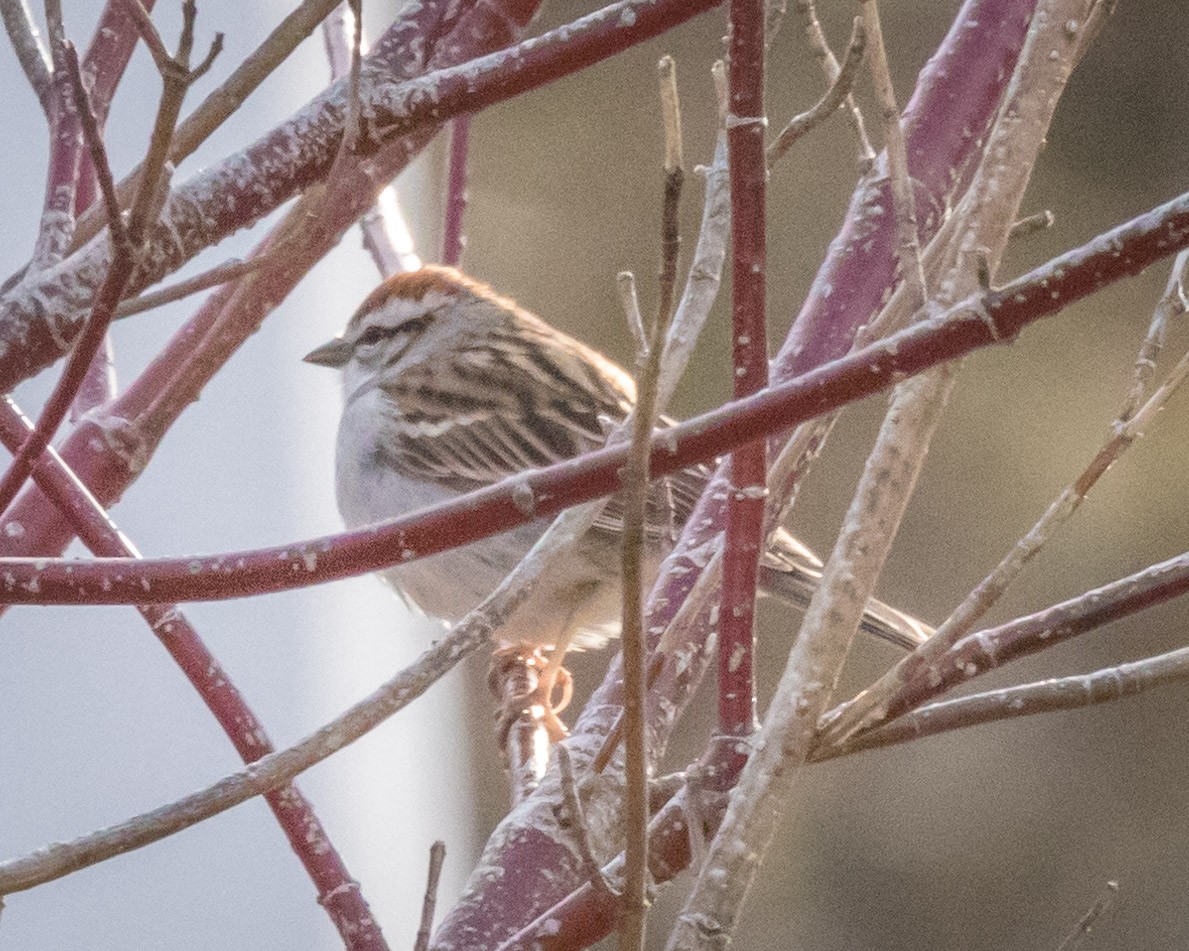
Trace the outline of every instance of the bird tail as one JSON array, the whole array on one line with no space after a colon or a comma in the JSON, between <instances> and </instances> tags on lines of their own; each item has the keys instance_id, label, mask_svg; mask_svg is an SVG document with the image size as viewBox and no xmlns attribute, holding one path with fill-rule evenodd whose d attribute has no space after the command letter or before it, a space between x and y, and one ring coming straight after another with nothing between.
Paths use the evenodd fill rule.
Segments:
<instances>
[{"instance_id":1,"label":"bird tail","mask_svg":"<svg viewBox=\"0 0 1189 951\"><path fill-rule=\"evenodd\" d=\"M821 580L821 572L816 565L812 566L786 552L776 550L767 552L761 563L761 591L802 610L808 607L810 601ZM905 650L913 650L933 633L934 629L923 622L872 597L867 603L860 625L860 630L883 639Z\"/></svg>"}]
</instances>

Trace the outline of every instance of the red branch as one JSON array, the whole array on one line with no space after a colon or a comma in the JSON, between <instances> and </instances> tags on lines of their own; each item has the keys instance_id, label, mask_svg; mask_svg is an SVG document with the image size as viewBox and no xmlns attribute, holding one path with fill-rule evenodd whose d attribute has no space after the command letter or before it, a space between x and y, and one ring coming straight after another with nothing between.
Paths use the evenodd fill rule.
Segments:
<instances>
[{"instance_id":1,"label":"red branch","mask_svg":"<svg viewBox=\"0 0 1189 951\"><path fill-rule=\"evenodd\" d=\"M938 52L923 72L909 110L914 119L906 130L914 173L929 191L918 200L923 228L931 234L939 222L936 210L948 204L958 192L963 170L976 155L1019 55L1034 0L967 0ZM876 187L859 188L842 233L832 246L805 310L816 331L804 334L797 346L812 349L811 366L847 352L856 325L865 320L889 288L894 271L893 240L887 229L891 207ZM475 891L454 910L439 929L438 942L442 947L472 943L476 937L503 937L523 927L527 917L544 911L583 881L562 847L533 827L549 803L543 802L510 818L484 856L484 867L500 866L509 880L524 879L542 866L555 872L549 883L509 906L506 891L493 882L476 883ZM704 503L687 523L687 533L653 589L645 626L664 630L701 574L698 547L723 529L722 511L704 496ZM681 672L666 665L655 686L651 738L657 756L705 669L709 616L702 616L674 648L690 661ZM599 745L620 710L620 666L614 663L575 727L573 743ZM667 863L671 878L689 859L656 845L653 867ZM559 944L579 919L568 916L560 920ZM731 775L718 776L710 762L713 782L729 787ZM787 368L777 364L778 379L789 379ZM725 493L725 481L710 490ZM853 309L834 306L843 298Z\"/></svg>"},{"instance_id":2,"label":"red branch","mask_svg":"<svg viewBox=\"0 0 1189 951\"><path fill-rule=\"evenodd\" d=\"M459 266L465 245L463 230L463 221L467 203L467 163L469 144L470 115L462 115L455 119L452 125L444 225L442 263L454 267Z\"/></svg>"},{"instance_id":3,"label":"red branch","mask_svg":"<svg viewBox=\"0 0 1189 951\"><path fill-rule=\"evenodd\" d=\"M307 800L294 784L264 795L288 841L316 887L319 901L327 910L349 951L386 951L387 945L364 897ZM137 606L152 631L185 675L231 741L244 763L251 763L274 751L263 726L185 616L172 604ZM137 557L137 552L51 448L44 454L33 475L40 488L69 519L84 543L96 556ZM32 425L8 399L0 401L0 441L13 452L32 430Z\"/></svg>"},{"instance_id":4,"label":"red branch","mask_svg":"<svg viewBox=\"0 0 1189 951\"><path fill-rule=\"evenodd\" d=\"M152 559L99 559L87 562L68 559L1 558L0 569L6 604L130 604L223 599L291 589L370 572L463 545L617 490L627 447L613 447L519 476L453 501L374 526L282 546L212 556ZM1189 197L1188 193L1109 231L1003 286L975 295L946 312L799 377L690 420L655 438L651 457L651 474L660 477L871 395L906 377L991 344L1013 340L1023 328L1189 245Z\"/></svg>"},{"instance_id":5,"label":"red branch","mask_svg":"<svg viewBox=\"0 0 1189 951\"><path fill-rule=\"evenodd\" d=\"M439 33L426 34L419 21L434 4L415 5L381 39L368 57L368 77L390 73L398 78L363 85L363 111L369 131L360 141L357 155L367 158L405 134L420 138L450 118L482 109L581 70L655 36L719 4L720 0L623 0L515 47L468 62L463 59L503 45L476 42L472 32L488 39L497 27L509 43L515 24L526 22L538 0L506 0L505 4L473 3L465 16L448 24L450 43ZM290 119L239 153L198 174L173 192L154 231L130 290L138 291L173 271L201 251L237 230L251 225L302 190L325 179L339 151L348 100L345 81L339 81ZM103 240L93 241L70 258L70 266L17 287L0 306L4 347L0 348L0 390L7 390L52 363L79 328L77 317L95 291L94 273L102 274L110 254ZM417 77L427 41L445 54L437 72Z\"/></svg>"},{"instance_id":6,"label":"red branch","mask_svg":"<svg viewBox=\"0 0 1189 951\"><path fill-rule=\"evenodd\" d=\"M324 199L323 210L298 239L287 235L286 254L245 281L226 285L212 295L127 391L99 417L85 419L62 446L61 455L106 508L112 506L139 475L160 439L187 405L318 259L337 243L342 233L371 207L378 180L392 179L437 131L432 125L405 139L391 143L365 167L345 162L329 185L333 192ZM511 42L508 20L496 14L494 5L482 3L453 23L454 30L444 37L418 34L416 10L431 6L427 3L396 22L372 52L401 61L400 76L418 62L424 70L439 65L437 58L465 57ZM8 520L21 525L22 533L0 536L0 554L51 554L63 551L74 533L36 490L19 497ZM517 4L515 14L524 16L528 0L507 0ZM266 252L272 245L267 239L252 257Z\"/></svg>"},{"instance_id":7,"label":"red branch","mask_svg":"<svg viewBox=\"0 0 1189 951\"><path fill-rule=\"evenodd\" d=\"M762 0L731 0L729 24L729 109L727 131L732 207L732 306L733 392L736 399L758 392L769 382L765 304L766 286L766 176L764 93L765 8ZM731 488L727 509L722 594L719 618L718 681L719 733L729 736L748 735L755 729L755 696L753 676L754 618L758 564L763 538L767 469L767 439L760 439L735 449L729 462Z\"/></svg>"},{"instance_id":8,"label":"red branch","mask_svg":"<svg viewBox=\"0 0 1189 951\"><path fill-rule=\"evenodd\" d=\"M928 674L914 677L905 682L892 698L879 725L890 722L910 710L947 692L950 688L1009 661L1035 652L1138 611L1146 609L1189 592L1189 554L1183 554L1145 570L1031 615L964 638L928 668Z\"/></svg>"},{"instance_id":9,"label":"red branch","mask_svg":"<svg viewBox=\"0 0 1189 951\"><path fill-rule=\"evenodd\" d=\"M102 133L114 95L137 43L138 33L119 0L109 0L106 4L82 63L82 75L93 78L90 90L90 103L99 129ZM115 394L115 378L110 340L106 340L96 354L79 389L72 411L78 415L113 398ZM76 217L86 211L94 201L96 188L96 174L89 150L83 154L79 167L74 209ZM152 12L155 0L142 0L142 5L147 11Z\"/></svg>"}]
</instances>

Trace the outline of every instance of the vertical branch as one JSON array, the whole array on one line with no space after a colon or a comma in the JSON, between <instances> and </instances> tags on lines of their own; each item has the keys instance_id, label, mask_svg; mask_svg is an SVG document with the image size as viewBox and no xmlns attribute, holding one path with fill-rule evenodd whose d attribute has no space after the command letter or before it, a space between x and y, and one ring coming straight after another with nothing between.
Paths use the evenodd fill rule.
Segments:
<instances>
[{"instance_id":1,"label":"vertical branch","mask_svg":"<svg viewBox=\"0 0 1189 951\"><path fill-rule=\"evenodd\" d=\"M870 38L868 57L874 86L880 103L882 124L887 155L902 277L912 289L914 308L927 304L928 296L922 263L915 203L904 134L891 78L883 36L877 0L863 0L864 24Z\"/></svg>"},{"instance_id":2,"label":"vertical branch","mask_svg":"<svg viewBox=\"0 0 1189 951\"><path fill-rule=\"evenodd\" d=\"M41 42L36 24L32 17L27 0L0 0L0 15L17 59L47 118L52 115L52 65L49 55Z\"/></svg>"},{"instance_id":3,"label":"vertical branch","mask_svg":"<svg viewBox=\"0 0 1189 951\"><path fill-rule=\"evenodd\" d=\"M188 87L209 69L222 47L222 34L217 34L207 56L195 69L189 68L196 8L192 0L183 3L183 27L177 56L159 65L164 83L145 166L126 226L118 215L109 221L114 252L109 268L61 376L42 411L35 430L25 442L0 481L0 512L7 509L29 476L35 462L52 439L70 407L105 336L117 306L134 271L145 232L155 216L159 185L165 172L170 141ZM76 113L92 115L78 73L76 60L70 63L82 101L76 104ZM105 180L104 194L115 192L105 158L95 170ZM92 139L92 155L98 158L104 154L98 138ZM84 125L84 131L98 134L89 122Z\"/></svg>"},{"instance_id":4,"label":"vertical branch","mask_svg":"<svg viewBox=\"0 0 1189 951\"><path fill-rule=\"evenodd\" d=\"M733 0L730 7L728 152L732 205L732 309L733 393L736 398L752 394L767 385L768 358L765 308L766 282L766 176L764 94L764 5L758 0ZM719 732L726 736L750 735L754 727L755 705L753 676L754 618L758 564L763 538L766 489L767 440L759 440L733 452L730 461L730 492L727 512L719 638Z\"/></svg>"},{"instance_id":5,"label":"vertical branch","mask_svg":"<svg viewBox=\"0 0 1189 951\"><path fill-rule=\"evenodd\" d=\"M75 223L74 210L83 145L78 103L71 93L69 78L65 66L66 47L60 2L47 0L45 11L53 66L49 96L50 145L43 207L36 240L28 267L29 272L42 271L58 263L69 246Z\"/></svg>"},{"instance_id":6,"label":"vertical branch","mask_svg":"<svg viewBox=\"0 0 1189 951\"><path fill-rule=\"evenodd\" d=\"M731 795L730 804L670 942L671 950L727 946L734 934L756 872L772 842L791 789L815 739L817 721L835 688L865 605L870 598L915 484L956 372L951 363L917 376L898 389L863 473L765 719L753 753ZM976 285L957 249L982 248L993 263L1000 257L1056 104L1074 63L1079 37L1065 30L1069 22L1081 22L1089 0L1049 0L1037 14L976 177L952 219L954 258L944 277L947 294L965 294Z\"/></svg>"},{"instance_id":7,"label":"vertical branch","mask_svg":"<svg viewBox=\"0 0 1189 951\"><path fill-rule=\"evenodd\" d=\"M422 264L415 250L413 240L400 208L394 188L389 183L380 190L375 203L362 217L360 225L364 245L382 276L418 269ZM354 14L352 5L344 0L323 22L323 36L333 81L349 74L358 75L362 56L368 51L368 42L361 23ZM185 123L179 130L179 136L185 127Z\"/></svg>"},{"instance_id":8,"label":"vertical branch","mask_svg":"<svg viewBox=\"0 0 1189 951\"><path fill-rule=\"evenodd\" d=\"M638 354L637 397L633 415L630 452L625 467L623 498L624 522L622 545L623 583L622 651L624 676L625 822L626 849L619 942L620 951L640 951L644 946L648 893L648 770L645 705L647 689L646 652L643 610L643 555L649 496L649 444L657 414L658 382L665 348L664 343L670 323L680 241L678 215L683 178L681 129L674 60L666 55L657 64L665 138L664 183L661 224L661 259L657 313L646 342ZM629 319L633 326L641 322L629 305ZM635 293L623 295L634 305Z\"/></svg>"},{"instance_id":9,"label":"vertical branch","mask_svg":"<svg viewBox=\"0 0 1189 951\"><path fill-rule=\"evenodd\" d=\"M137 43L138 34L121 0L108 0L102 13L81 65L82 76L92 77L89 93L90 104L99 133L93 140L102 140L102 132L117 88ZM76 419L88 411L115 398L118 390L114 352L110 336L106 335L89 367L71 409L72 418ZM94 203L96 188L101 184L97 176L93 156L88 150L80 163L74 209L76 216L82 216ZM153 6L153 0L146 0L143 5L150 11ZM109 210L105 219L110 220L111 214Z\"/></svg>"},{"instance_id":10,"label":"vertical branch","mask_svg":"<svg viewBox=\"0 0 1189 951\"><path fill-rule=\"evenodd\" d=\"M454 267L460 264L466 241L463 232L463 220L467 202L467 164L471 116L463 115L452 121L443 240L442 263Z\"/></svg>"},{"instance_id":11,"label":"vertical branch","mask_svg":"<svg viewBox=\"0 0 1189 951\"><path fill-rule=\"evenodd\" d=\"M436 905L438 887L447 849L443 841L437 840L431 846L426 888L423 900L421 917L419 927L414 944L414 951L425 951L428 947Z\"/></svg>"}]
</instances>

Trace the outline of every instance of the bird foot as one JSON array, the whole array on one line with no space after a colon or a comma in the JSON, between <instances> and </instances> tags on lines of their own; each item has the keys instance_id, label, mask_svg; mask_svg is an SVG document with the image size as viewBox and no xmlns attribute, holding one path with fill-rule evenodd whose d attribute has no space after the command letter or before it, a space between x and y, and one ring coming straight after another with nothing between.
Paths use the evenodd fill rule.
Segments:
<instances>
[{"instance_id":1,"label":"bird foot","mask_svg":"<svg viewBox=\"0 0 1189 951\"><path fill-rule=\"evenodd\" d=\"M547 658L540 647L518 646L497 650L493 656L489 677L489 687L500 700L500 706L497 710L497 731L501 748L507 749L509 734L517 723L543 728L551 742L556 743L570 734L558 714L567 707L572 697L572 678L569 672L551 657Z\"/></svg>"}]
</instances>

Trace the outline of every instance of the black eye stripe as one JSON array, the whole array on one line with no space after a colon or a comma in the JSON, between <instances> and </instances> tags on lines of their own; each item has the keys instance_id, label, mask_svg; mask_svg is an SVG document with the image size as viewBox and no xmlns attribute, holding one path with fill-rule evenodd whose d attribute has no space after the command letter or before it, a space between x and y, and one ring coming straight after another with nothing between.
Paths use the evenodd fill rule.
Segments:
<instances>
[{"instance_id":1,"label":"black eye stripe","mask_svg":"<svg viewBox=\"0 0 1189 951\"><path fill-rule=\"evenodd\" d=\"M432 314L425 314L404 321L392 327L388 327L380 325L371 325L362 332L357 340L357 345L371 345L399 335L419 332L429 325L432 318Z\"/></svg>"}]
</instances>

